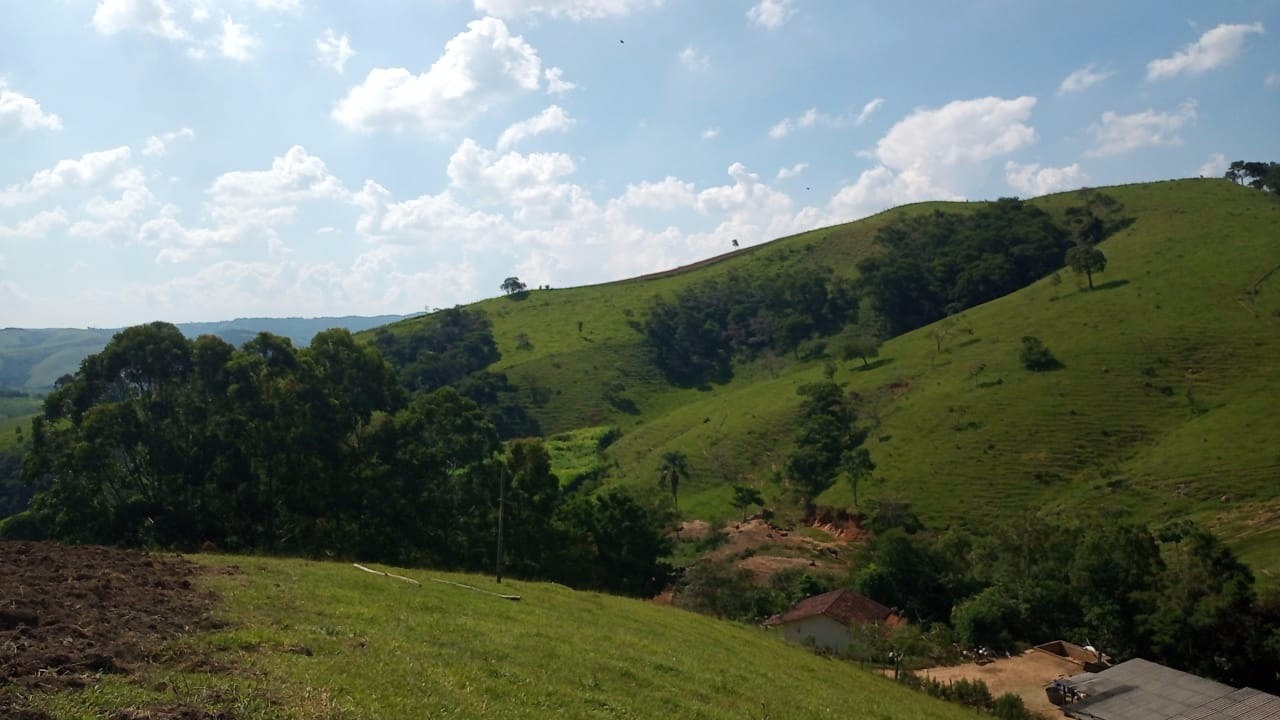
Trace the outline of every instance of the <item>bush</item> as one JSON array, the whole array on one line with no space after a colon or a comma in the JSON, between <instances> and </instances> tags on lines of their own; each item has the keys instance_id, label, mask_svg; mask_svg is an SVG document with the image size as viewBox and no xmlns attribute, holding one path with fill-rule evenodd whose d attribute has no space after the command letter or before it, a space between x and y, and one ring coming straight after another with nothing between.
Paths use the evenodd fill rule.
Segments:
<instances>
[{"instance_id":1,"label":"bush","mask_svg":"<svg viewBox=\"0 0 1280 720\"><path fill-rule=\"evenodd\" d=\"M1027 709L1021 697L1013 693L1005 693L995 700L992 710L994 716L1003 720L1034 720L1035 716Z\"/></svg>"},{"instance_id":2,"label":"bush","mask_svg":"<svg viewBox=\"0 0 1280 720\"><path fill-rule=\"evenodd\" d=\"M1056 359L1046 345L1038 338L1031 336L1025 336L1021 338L1022 346L1019 357L1022 365L1025 369L1036 372L1051 370L1061 367L1061 363Z\"/></svg>"}]
</instances>

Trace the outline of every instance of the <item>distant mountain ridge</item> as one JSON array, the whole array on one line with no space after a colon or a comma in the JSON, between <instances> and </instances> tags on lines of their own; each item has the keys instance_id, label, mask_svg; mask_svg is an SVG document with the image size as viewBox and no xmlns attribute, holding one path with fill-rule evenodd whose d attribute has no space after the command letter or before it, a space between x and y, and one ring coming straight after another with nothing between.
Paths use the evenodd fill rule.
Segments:
<instances>
[{"instance_id":1,"label":"distant mountain ridge","mask_svg":"<svg viewBox=\"0 0 1280 720\"><path fill-rule=\"evenodd\" d=\"M5 328L0 330L0 387L40 389L51 387L55 380L65 374L75 372L84 358L102 349L121 328L102 329L98 328ZM175 324L184 335L193 338L203 335L215 335L232 344L239 345L251 339L262 331L290 338L296 347L306 346L318 332L333 328L343 328L355 332L381 326L407 318L412 315L353 316L296 317L278 318L240 318L224 321L180 323Z\"/></svg>"}]
</instances>

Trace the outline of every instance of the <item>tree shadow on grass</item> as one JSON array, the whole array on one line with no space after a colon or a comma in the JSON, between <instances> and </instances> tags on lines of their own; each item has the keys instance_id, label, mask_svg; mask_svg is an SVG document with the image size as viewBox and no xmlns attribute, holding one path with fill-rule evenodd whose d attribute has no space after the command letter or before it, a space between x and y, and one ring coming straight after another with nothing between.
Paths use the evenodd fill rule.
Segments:
<instances>
[{"instance_id":1,"label":"tree shadow on grass","mask_svg":"<svg viewBox=\"0 0 1280 720\"><path fill-rule=\"evenodd\" d=\"M1110 290L1125 286L1131 283L1126 279L1118 279L1095 285L1092 291L1099 291Z\"/></svg>"},{"instance_id":2,"label":"tree shadow on grass","mask_svg":"<svg viewBox=\"0 0 1280 720\"><path fill-rule=\"evenodd\" d=\"M868 372L888 365L894 362L894 358L879 358L864 365L857 365L851 369L856 372Z\"/></svg>"}]
</instances>

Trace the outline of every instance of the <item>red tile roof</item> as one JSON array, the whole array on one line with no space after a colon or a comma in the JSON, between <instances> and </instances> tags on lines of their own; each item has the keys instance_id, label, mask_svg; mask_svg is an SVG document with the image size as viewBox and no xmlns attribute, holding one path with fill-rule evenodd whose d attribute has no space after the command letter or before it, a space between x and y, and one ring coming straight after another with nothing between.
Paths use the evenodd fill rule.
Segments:
<instances>
[{"instance_id":1,"label":"red tile roof","mask_svg":"<svg viewBox=\"0 0 1280 720\"><path fill-rule=\"evenodd\" d=\"M781 625L811 617L825 616L843 625L885 623L893 626L904 621L888 608L866 597L852 591L840 589L808 598L801 601L784 614L770 619L766 624L771 625Z\"/></svg>"}]
</instances>

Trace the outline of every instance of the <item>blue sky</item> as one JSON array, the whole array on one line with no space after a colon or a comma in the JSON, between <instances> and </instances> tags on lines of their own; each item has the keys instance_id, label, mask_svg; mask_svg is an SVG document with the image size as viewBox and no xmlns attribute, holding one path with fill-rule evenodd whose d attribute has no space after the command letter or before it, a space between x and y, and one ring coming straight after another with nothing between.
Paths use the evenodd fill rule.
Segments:
<instances>
[{"instance_id":1,"label":"blue sky","mask_svg":"<svg viewBox=\"0 0 1280 720\"><path fill-rule=\"evenodd\" d=\"M159 319L177 322L259 316L406 313L494 296L505 276L558 287L612 280L695 261L746 245L924 199L1022 197L1081 187L1222 173L1230 159L1280 160L1280 0L1047 3L1008 0L864 2L801 0L309 0L9 0L0 4L0 326L119 326Z\"/></svg>"}]
</instances>

